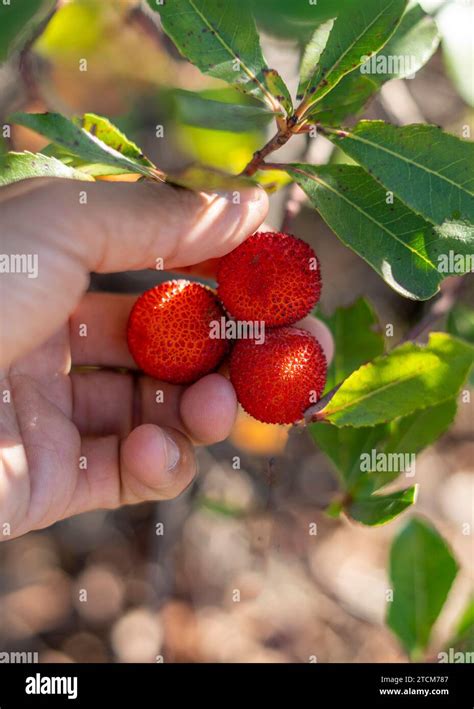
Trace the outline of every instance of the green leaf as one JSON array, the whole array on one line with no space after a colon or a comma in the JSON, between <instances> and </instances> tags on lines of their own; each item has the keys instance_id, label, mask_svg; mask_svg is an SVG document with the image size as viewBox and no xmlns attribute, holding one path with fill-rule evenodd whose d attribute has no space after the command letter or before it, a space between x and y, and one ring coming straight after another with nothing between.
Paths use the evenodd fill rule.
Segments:
<instances>
[{"instance_id":1,"label":"green leaf","mask_svg":"<svg viewBox=\"0 0 474 709\"><path fill-rule=\"evenodd\" d=\"M360 498L356 499L348 505L346 511L350 517L357 521L369 526L377 526L385 524L391 521L415 503L417 487L412 485L412 487L386 495L374 495L364 498Z\"/></svg>"},{"instance_id":2,"label":"green leaf","mask_svg":"<svg viewBox=\"0 0 474 709\"><path fill-rule=\"evenodd\" d=\"M336 470L341 487L346 491L352 493L359 485L359 481L361 477L367 478L368 473L361 470L361 456L366 453L370 453L387 436L387 427L383 425L363 428L339 428L335 426L322 423L314 423L309 426L310 432L314 441L322 451L326 454L333 464Z\"/></svg>"},{"instance_id":3,"label":"green leaf","mask_svg":"<svg viewBox=\"0 0 474 709\"><path fill-rule=\"evenodd\" d=\"M407 10L394 33L383 48L369 61L346 75L336 87L315 106L315 110L308 115L311 120L328 125L340 125L347 116L354 115L360 111L370 98L386 81L396 78L400 79L417 72L425 65L434 53L439 43L439 35L435 21L417 4ZM377 73L367 73L376 61Z\"/></svg>"},{"instance_id":4,"label":"green leaf","mask_svg":"<svg viewBox=\"0 0 474 709\"><path fill-rule=\"evenodd\" d=\"M457 303L449 314L447 322L447 331L451 334L465 340L474 345L474 309L467 306L462 303ZM472 368L469 380L469 385L474 388L474 368Z\"/></svg>"},{"instance_id":5,"label":"green leaf","mask_svg":"<svg viewBox=\"0 0 474 709\"><path fill-rule=\"evenodd\" d=\"M175 139L179 148L191 161L236 175L240 173L248 163L255 151L262 146L262 136L261 131L256 131L241 133L236 133L231 131L213 130L186 125L177 123Z\"/></svg>"},{"instance_id":6,"label":"green leaf","mask_svg":"<svg viewBox=\"0 0 474 709\"><path fill-rule=\"evenodd\" d=\"M143 165L153 167L153 165L143 154L140 148L106 118L92 113L86 113L80 118L73 119L73 123L86 131L109 147L115 150L122 155L132 159Z\"/></svg>"},{"instance_id":7,"label":"green leaf","mask_svg":"<svg viewBox=\"0 0 474 709\"><path fill-rule=\"evenodd\" d=\"M10 152L5 154L0 155L0 186L2 186L25 179L36 177L55 177L73 179L87 181L93 179L88 175L64 164L55 158L28 152Z\"/></svg>"},{"instance_id":8,"label":"green leaf","mask_svg":"<svg viewBox=\"0 0 474 709\"><path fill-rule=\"evenodd\" d=\"M261 106L243 105L214 100L205 96L204 92L196 92L181 90L176 90L175 96L178 119L185 124L209 129L239 132L246 132L265 127L274 117L273 112Z\"/></svg>"},{"instance_id":9,"label":"green leaf","mask_svg":"<svg viewBox=\"0 0 474 709\"><path fill-rule=\"evenodd\" d=\"M254 186L253 181L247 178L229 174L213 168L200 165L192 165L176 173L169 173L167 176L167 182L185 187L194 190L205 190L209 192L215 190L238 191L246 187Z\"/></svg>"},{"instance_id":10,"label":"green leaf","mask_svg":"<svg viewBox=\"0 0 474 709\"><path fill-rule=\"evenodd\" d=\"M42 149L40 154L46 156L55 158L70 167L77 168L82 173L96 177L100 176L121 175L126 174L128 171L122 167L101 164L96 162L92 163L82 160L65 149L53 143L49 143L46 147Z\"/></svg>"},{"instance_id":11,"label":"green leaf","mask_svg":"<svg viewBox=\"0 0 474 709\"><path fill-rule=\"evenodd\" d=\"M368 174L358 166L348 165L317 166L293 163L285 168L306 193L325 221L343 243L358 254L398 293L412 299L425 300L435 295L442 280L449 275L457 275L469 271L474 247L474 227L461 224L446 224L442 227L435 227L410 210L398 198L388 199L386 191Z\"/></svg>"},{"instance_id":12,"label":"green leaf","mask_svg":"<svg viewBox=\"0 0 474 709\"><path fill-rule=\"evenodd\" d=\"M444 132L436 126L420 124L398 127L379 121L362 121L351 130L333 136L332 140L364 167L379 181L407 205L433 223L440 224L448 220L474 222L474 144Z\"/></svg>"},{"instance_id":13,"label":"green leaf","mask_svg":"<svg viewBox=\"0 0 474 709\"><path fill-rule=\"evenodd\" d=\"M334 338L335 352L334 358L328 370L326 390L330 390L362 365L384 352L384 339L381 333L377 315L366 299L359 298L353 305L339 308L329 317L320 316L329 327Z\"/></svg>"},{"instance_id":14,"label":"green leaf","mask_svg":"<svg viewBox=\"0 0 474 709\"><path fill-rule=\"evenodd\" d=\"M330 329L334 339L335 351L334 358L328 370L326 390L330 390L365 363L382 354L384 350L384 339L380 332L374 331L378 326L377 316L369 303L361 298L348 308L338 308L331 317L323 318ZM331 425L316 423L309 426L310 432L317 445L330 458L338 473L341 484L345 490L350 491L360 475L360 457L364 452L372 450L386 434L386 426L381 426L364 429L339 428Z\"/></svg>"},{"instance_id":15,"label":"green leaf","mask_svg":"<svg viewBox=\"0 0 474 709\"><path fill-rule=\"evenodd\" d=\"M309 430L315 442L334 464L342 487L356 498L366 498L375 491L387 485L409 469L404 468L407 455L414 456L437 440L452 424L457 408L457 401L453 399L393 421L386 425L382 424L374 427L358 428L345 427L341 428L321 423L311 424ZM370 470L362 467L362 456L372 457L374 451L377 456L381 453L385 456L396 456L396 464L386 466L393 469L379 472L376 466Z\"/></svg>"},{"instance_id":16,"label":"green leaf","mask_svg":"<svg viewBox=\"0 0 474 709\"><path fill-rule=\"evenodd\" d=\"M0 62L4 61L12 52L21 50L33 37L55 7L56 0L14 0L7 4L0 2Z\"/></svg>"},{"instance_id":17,"label":"green leaf","mask_svg":"<svg viewBox=\"0 0 474 709\"><path fill-rule=\"evenodd\" d=\"M324 511L327 516L333 519L338 519L343 511L343 504L341 500L333 499L329 504Z\"/></svg>"},{"instance_id":18,"label":"green leaf","mask_svg":"<svg viewBox=\"0 0 474 709\"><path fill-rule=\"evenodd\" d=\"M304 89L304 102L308 108L321 99L346 75L364 62L364 57L370 56L382 47L393 33L400 20L408 0L365 0L362 7L360 2L350 2L345 11L339 15L318 64L309 80L304 81L300 89Z\"/></svg>"},{"instance_id":19,"label":"green leaf","mask_svg":"<svg viewBox=\"0 0 474 709\"><path fill-rule=\"evenodd\" d=\"M280 75L275 69L265 68L263 72L265 84L272 97L276 98L278 105L282 106L288 115L293 114L293 106L291 96L287 87ZM272 108L274 111L274 101L271 101Z\"/></svg>"},{"instance_id":20,"label":"green leaf","mask_svg":"<svg viewBox=\"0 0 474 709\"><path fill-rule=\"evenodd\" d=\"M471 595L467 605L463 611L457 625L454 638L449 643L447 648L451 647L456 651L474 653L474 595Z\"/></svg>"},{"instance_id":21,"label":"green leaf","mask_svg":"<svg viewBox=\"0 0 474 709\"><path fill-rule=\"evenodd\" d=\"M369 75L380 85L392 79L402 79L413 76L428 62L435 52L439 44L439 33L434 19L423 10L420 5L416 4L407 10L395 32L383 48L377 53L372 62L377 68L377 73ZM360 72L365 75L368 70L370 74L371 61L360 67Z\"/></svg>"},{"instance_id":22,"label":"green leaf","mask_svg":"<svg viewBox=\"0 0 474 709\"><path fill-rule=\"evenodd\" d=\"M121 47L134 46L123 42L122 38L112 39L114 32L119 32L121 12L116 3L105 3L100 0L76 0L72 2L64 2L60 0L58 4L58 10L45 32L41 36L35 49L55 66L63 62L70 67L73 60L75 65L80 58L88 58L88 62L94 62L96 57L104 52L105 47L110 47L113 52L107 62L117 61L119 65L124 59L130 61L130 57L119 57L119 42ZM116 50L112 50L112 43Z\"/></svg>"},{"instance_id":23,"label":"green leaf","mask_svg":"<svg viewBox=\"0 0 474 709\"><path fill-rule=\"evenodd\" d=\"M388 609L387 624L398 637L408 654L414 659L419 659L428 645L432 628L442 609L458 570L458 565L445 541L431 525L418 518L412 518L397 536L392 545L390 556L390 575L393 591L393 600Z\"/></svg>"},{"instance_id":24,"label":"green leaf","mask_svg":"<svg viewBox=\"0 0 474 709\"><path fill-rule=\"evenodd\" d=\"M106 118L92 113L88 113L80 117L73 118L71 123L85 130L93 136L121 154L132 159L145 166L153 167L152 163L144 156L140 148ZM95 162L91 163L73 154L66 148L52 142L42 150L42 154L54 157L73 167L79 168L83 172L95 176L127 174L130 170L122 165L108 165Z\"/></svg>"},{"instance_id":25,"label":"green leaf","mask_svg":"<svg viewBox=\"0 0 474 709\"><path fill-rule=\"evenodd\" d=\"M436 441L450 426L453 422L457 411L457 402L455 398L420 411L415 412L409 416L391 421L386 427L386 434L383 449L384 456L397 456L398 464L392 467L392 471L379 472L375 470L368 471L365 475L360 476L354 489L356 495L367 495L395 480L401 473L409 471L405 468L406 456L414 456L422 450ZM410 471L413 475L415 470ZM364 429L354 429L363 431Z\"/></svg>"},{"instance_id":26,"label":"green leaf","mask_svg":"<svg viewBox=\"0 0 474 709\"><path fill-rule=\"evenodd\" d=\"M302 43L310 38L314 27L330 19L338 16L345 8L348 0L317 0L317 2L296 2L290 3L286 0L251 0L252 9L259 25L263 27L265 31L274 34L279 37L297 38Z\"/></svg>"},{"instance_id":27,"label":"green leaf","mask_svg":"<svg viewBox=\"0 0 474 709\"><path fill-rule=\"evenodd\" d=\"M436 441L450 426L453 422L457 411L457 402L454 398L437 405L414 413L409 416L390 422L388 431L389 436L384 449L384 453L403 453L416 454Z\"/></svg>"},{"instance_id":28,"label":"green leaf","mask_svg":"<svg viewBox=\"0 0 474 709\"><path fill-rule=\"evenodd\" d=\"M121 168L123 172L141 174L154 179L163 179L163 175L146 160L140 153L140 157L129 157L129 153L133 155L138 148L105 119L86 114L83 127L57 113L30 114L24 113L15 113L10 118L11 122L27 127L39 133L64 149L69 153L80 158L84 163L96 163ZM104 138L111 141L112 146L104 142ZM123 149L124 153L120 152L116 147ZM98 134L88 131L87 127Z\"/></svg>"},{"instance_id":29,"label":"green leaf","mask_svg":"<svg viewBox=\"0 0 474 709\"><path fill-rule=\"evenodd\" d=\"M299 84L297 94L297 100L301 101L304 97L322 55L334 26L334 19L330 19L317 27L311 39L307 45L304 52L301 63Z\"/></svg>"},{"instance_id":30,"label":"green leaf","mask_svg":"<svg viewBox=\"0 0 474 709\"><path fill-rule=\"evenodd\" d=\"M453 399L415 413L409 416L392 421L388 424L364 428L338 427L321 423L310 424L309 430L316 443L326 454L334 464L343 488L357 498L365 498L394 480L404 471L404 460L400 456L414 456L439 438L453 422L457 408L457 401ZM372 456L373 451L387 455L395 455L400 462L390 470L382 472L377 471L376 467L372 470L362 469L362 455Z\"/></svg>"},{"instance_id":31,"label":"green leaf","mask_svg":"<svg viewBox=\"0 0 474 709\"><path fill-rule=\"evenodd\" d=\"M457 303L450 312L447 323L447 328L448 332L473 344L474 344L474 309L461 303Z\"/></svg>"},{"instance_id":32,"label":"green leaf","mask_svg":"<svg viewBox=\"0 0 474 709\"><path fill-rule=\"evenodd\" d=\"M379 88L379 84L373 78L362 74L357 70L345 76L335 87L331 92L315 105L313 110L308 115L308 120L313 123L319 123L329 126L339 126L347 116L355 115L360 111Z\"/></svg>"},{"instance_id":33,"label":"green leaf","mask_svg":"<svg viewBox=\"0 0 474 709\"><path fill-rule=\"evenodd\" d=\"M378 358L354 372L341 386L323 410L317 414L319 420L326 420L338 426L372 426L411 414L415 411L439 404L457 395L474 361L474 347L443 333L432 333L427 346L420 346L413 343L406 343L391 351L387 356Z\"/></svg>"},{"instance_id":34,"label":"green leaf","mask_svg":"<svg viewBox=\"0 0 474 709\"><path fill-rule=\"evenodd\" d=\"M160 12L162 27L171 38L183 56L193 63L204 73L220 79L236 86L243 91L266 103L275 111L282 107L290 114L292 108L290 94L282 79L275 70L268 68L261 50L258 34L247 0L237 2L222 2L222 0L174 0L158 6L153 0L148 0L151 7Z\"/></svg>"}]
</instances>

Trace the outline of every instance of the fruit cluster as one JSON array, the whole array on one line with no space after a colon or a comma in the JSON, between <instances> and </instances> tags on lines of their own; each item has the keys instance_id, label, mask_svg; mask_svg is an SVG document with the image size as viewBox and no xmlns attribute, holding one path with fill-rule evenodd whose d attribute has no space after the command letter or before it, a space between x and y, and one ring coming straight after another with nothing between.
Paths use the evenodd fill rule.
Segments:
<instances>
[{"instance_id":1,"label":"fruit cluster","mask_svg":"<svg viewBox=\"0 0 474 709\"><path fill-rule=\"evenodd\" d=\"M320 267L317 258L309 245L293 236L281 233L258 232L220 260L217 273L218 293L203 285L184 280L175 280L160 284L140 296L130 314L127 335L129 349L137 364L144 372L158 379L178 384L188 384L217 369L230 350L230 378L242 407L257 419L266 423L291 424L302 419L305 410L319 399L324 389L326 377L326 358L318 341L306 331L293 325L307 315L318 301L321 289ZM227 316L244 323L264 325L264 340L252 337L231 342L224 336L216 338L210 335L213 324L226 322Z\"/></svg>"}]
</instances>

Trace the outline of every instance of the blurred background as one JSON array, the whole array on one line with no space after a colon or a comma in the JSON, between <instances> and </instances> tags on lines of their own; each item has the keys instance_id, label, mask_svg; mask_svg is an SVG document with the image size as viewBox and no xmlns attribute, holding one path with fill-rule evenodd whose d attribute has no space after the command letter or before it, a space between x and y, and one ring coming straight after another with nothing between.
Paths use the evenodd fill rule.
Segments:
<instances>
[{"instance_id":1,"label":"blurred background","mask_svg":"<svg viewBox=\"0 0 474 709\"><path fill-rule=\"evenodd\" d=\"M79 662L404 662L406 657L384 624L388 548L400 522L374 529L327 517L323 511L338 488L330 462L316 448L306 431L263 425L240 413L230 441L198 451L200 474L195 484L176 501L86 514L0 546L0 651L38 651L40 661ZM231 172L240 171L265 140L266 129L235 133L190 124L186 91L201 91L220 100L246 100L182 60L145 5L131 0L75 0L62 3L45 30L21 55L0 66L0 125L13 110L61 112L68 115L95 112L107 116L130 136L161 169L176 171L196 161ZM442 43L432 59L412 80L388 82L361 115L397 123L431 122L457 134L473 126L472 43L472 3L425 1L424 9L436 13ZM462 568L435 631L430 657L435 658L450 635L473 585L473 537L461 532L466 521L473 527L474 457L474 404L464 403L450 431L417 458L416 479L421 488L416 511L430 519L452 546ZM374 306L382 323L395 326L391 347L422 314L424 306L399 298L370 268L337 240L314 211L303 207L290 230L313 245L321 261L324 281L320 310L327 315L364 294ZM292 89L296 87L301 47L313 30L303 3L263 0L255 3L267 63L277 66ZM159 273L147 272L93 276L91 288L137 293L157 282ZM41 151L47 141L26 129L16 127L1 149ZM314 162L346 159L319 137L309 149ZM274 194L269 222L277 228L281 222L286 190ZM281 159L299 158L308 145L301 136L283 148ZM466 304L474 303L472 276L462 296Z\"/></svg>"}]
</instances>

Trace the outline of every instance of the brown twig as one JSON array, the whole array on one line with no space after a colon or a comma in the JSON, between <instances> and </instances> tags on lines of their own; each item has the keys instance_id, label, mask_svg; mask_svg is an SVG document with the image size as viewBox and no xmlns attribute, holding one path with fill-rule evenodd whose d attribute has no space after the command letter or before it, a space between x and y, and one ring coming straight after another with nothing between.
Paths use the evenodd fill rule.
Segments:
<instances>
[{"instance_id":1,"label":"brown twig","mask_svg":"<svg viewBox=\"0 0 474 709\"><path fill-rule=\"evenodd\" d=\"M130 25L134 25L147 36L156 44L161 48L162 46L162 37L159 26L154 20L152 16L148 15L143 9L139 3L130 9L127 15L126 20Z\"/></svg>"},{"instance_id":2,"label":"brown twig","mask_svg":"<svg viewBox=\"0 0 474 709\"><path fill-rule=\"evenodd\" d=\"M268 491L267 506L267 510L270 510L273 504L273 500L274 488L276 480L275 457L270 457L267 462L267 473Z\"/></svg>"},{"instance_id":3,"label":"brown twig","mask_svg":"<svg viewBox=\"0 0 474 709\"><path fill-rule=\"evenodd\" d=\"M279 130L263 147L255 152L252 158L241 174L241 176L249 177L255 174L260 168L265 158L272 153L287 143L292 134L291 129L287 128L283 131Z\"/></svg>"},{"instance_id":4,"label":"brown twig","mask_svg":"<svg viewBox=\"0 0 474 709\"><path fill-rule=\"evenodd\" d=\"M26 91L27 98L31 101L35 101L41 98L40 93L37 83L35 73L35 68L31 53L32 48L36 41L42 34L56 12L58 5L58 0L56 0L53 7L42 21L37 27L21 51L19 57L18 69L24 86Z\"/></svg>"},{"instance_id":5,"label":"brown twig","mask_svg":"<svg viewBox=\"0 0 474 709\"><path fill-rule=\"evenodd\" d=\"M40 91L37 84L35 68L31 53L29 50L23 50L20 55L18 68L28 101L35 102L41 99Z\"/></svg>"},{"instance_id":6,"label":"brown twig","mask_svg":"<svg viewBox=\"0 0 474 709\"><path fill-rule=\"evenodd\" d=\"M293 135L301 134L301 126L295 114L287 119L284 126L279 128L276 134L260 149L255 152L251 160L241 173L241 176L251 176L260 169L273 169L270 163L263 163L266 157L286 144ZM347 137L347 131L330 129L315 124L313 127L322 135L327 136L335 134L341 137ZM320 164L324 158L319 159L316 155L313 162ZM284 165L276 163L275 169L284 169ZM331 155L328 149L327 154Z\"/></svg>"}]
</instances>

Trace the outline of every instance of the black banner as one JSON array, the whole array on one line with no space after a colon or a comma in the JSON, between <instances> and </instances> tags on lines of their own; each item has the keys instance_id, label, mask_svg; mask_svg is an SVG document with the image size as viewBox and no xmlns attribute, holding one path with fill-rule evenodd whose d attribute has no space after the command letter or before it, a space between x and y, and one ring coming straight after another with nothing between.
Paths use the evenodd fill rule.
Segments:
<instances>
[{"instance_id":1,"label":"black banner","mask_svg":"<svg viewBox=\"0 0 474 709\"><path fill-rule=\"evenodd\" d=\"M458 709L472 709L474 696L472 664L290 664L286 665L240 664L161 664L152 665L53 664L0 664L0 709L18 709L24 707L90 707L107 702L109 706L155 707L163 702L190 700L223 706L228 702L281 701L285 695L293 698L293 703L303 696L311 698L317 706L342 705L347 702L365 707L454 707Z\"/></svg>"}]
</instances>

